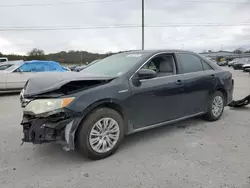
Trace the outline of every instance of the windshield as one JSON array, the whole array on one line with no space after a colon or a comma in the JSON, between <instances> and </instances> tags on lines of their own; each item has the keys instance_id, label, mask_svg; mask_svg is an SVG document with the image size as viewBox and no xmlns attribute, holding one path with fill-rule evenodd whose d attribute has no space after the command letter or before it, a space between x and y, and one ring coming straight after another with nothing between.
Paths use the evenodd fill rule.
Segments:
<instances>
[{"instance_id":1,"label":"windshield","mask_svg":"<svg viewBox=\"0 0 250 188\"><path fill-rule=\"evenodd\" d=\"M247 58L243 58L241 59L237 62L245 64L248 63L249 59Z\"/></svg>"},{"instance_id":2,"label":"windshield","mask_svg":"<svg viewBox=\"0 0 250 188\"><path fill-rule=\"evenodd\" d=\"M12 64L3 64L5 65L0 65L0 70L4 70L12 66Z\"/></svg>"},{"instance_id":3,"label":"windshield","mask_svg":"<svg viewBox=\"0 0 250 188\"><path fill-rule=\"evenodd\" d=\"M82 70L81 72L87 73L98 74L114 77L119 76L125 73L131 69L134 65L136 65L143 56L143 54L137 53L121 53L119 54L113 55L101 60L96 62Z\"/></svg>"}]
</instances>

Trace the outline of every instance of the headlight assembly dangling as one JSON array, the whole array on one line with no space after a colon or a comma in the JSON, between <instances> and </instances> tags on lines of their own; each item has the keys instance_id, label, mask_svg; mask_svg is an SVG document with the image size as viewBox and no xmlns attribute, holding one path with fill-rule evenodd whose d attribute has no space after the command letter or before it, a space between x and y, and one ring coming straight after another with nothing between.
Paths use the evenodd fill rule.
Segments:
<instances>
[{"instance_id":1,"label":"headlight assembly dangling","mask_svg":"<svg viewBox=\"0 0 250 188\"><path fill-rule=\"evenodd\" d=\"M52 111L60 109L65 107L69 105L74 99L73 97L71 98L65 98L47 99L39 99L31 101L24 109L23 111L26 112L36 114L36 115L41 114Z\"/></svg>"}]
</instances>

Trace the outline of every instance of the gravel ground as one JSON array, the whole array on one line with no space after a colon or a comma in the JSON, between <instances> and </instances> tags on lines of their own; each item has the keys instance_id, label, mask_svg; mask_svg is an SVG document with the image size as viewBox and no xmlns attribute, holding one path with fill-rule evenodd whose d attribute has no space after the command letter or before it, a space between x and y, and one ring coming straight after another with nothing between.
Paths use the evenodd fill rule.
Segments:
<instances>
[{"instance_id":1,"label":"gravel ground","mask_svg":"<svg viewBox=\"0 0 250 188\"><path fill-rule=\"evenodd\" d=\"M250 108L237 109L232 109L226 108L223 117L219 121L211 123L202 120L198 118L144 132L138 133L127 137L122 145L116 154L106 159L99 161L91 161L80 156L74 153L64 151L57 145L51 144L35 146L31 144L25 144L21 147L22 130L20 124L21 114L19 101L17 95L6 96L0 96L0 187L3 188L15 187L20 188L46 188L44 187L59 188L64 187L75 188L96 187L119 188L127 187L131 188L178 187L192 188L197 187L232 188L237 187L250 188L250 162L249 158L250 154ZM240 71L232 71L235 79L235 87L234 98L239 99L250 93L250 76Z\"/></svg>"}]
</instances>

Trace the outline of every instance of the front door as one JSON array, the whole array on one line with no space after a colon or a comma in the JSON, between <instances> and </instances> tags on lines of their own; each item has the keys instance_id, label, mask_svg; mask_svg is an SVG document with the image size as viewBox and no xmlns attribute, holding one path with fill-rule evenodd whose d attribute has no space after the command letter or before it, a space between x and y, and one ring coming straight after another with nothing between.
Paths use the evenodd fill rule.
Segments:
<instances>
[{"instance_id":1,"label":"front door","mask_svg":"<svg viewBox=\"0 0 250 188\"><path fill-rule=\"evenodd\" d=\"M11 72L13 73L8 73L7 75L7 79L6 86L7 84L7 89L22 89L29 78L30 78L36 74L33 72Z\"/></svg>"},{"instance_id":2,"label":"front door","mask_svg":"<svg viewBox=\"0 0 250 188\"><path fill-rule=\"evenodd\" d=\"M182 80L183 75L176 75L176 68L174 58L172 55L164 55L155 58L143 67L143 69L148 68L155 70L157 73L157 77L152 79L140 80L138 85L134 84L132 80L130 80L130 86L132 94L128 101L128 103L130 110L131 123L133 124L133 128L137 129L156 124L179 118L183 116L182 104L183 102L183 92L184 88ZM170 66L166 64L168 62Z\"/></svg>"},{"instance_id":3,"label":"front door","mask_svg":"<svg viewBox=\"0 0 250 188\"><path fill-rule=\"evenodd\" d=\"M22 89L24 86L27 80L33 76L35 76L37 73L36 69L37 65L35 63L31 62L32 63L25 63L21 65L22 66L15 68L17 69L12 72L10 72L7 74L6 83L7 89Z\"/></svg>"}]
</instances>

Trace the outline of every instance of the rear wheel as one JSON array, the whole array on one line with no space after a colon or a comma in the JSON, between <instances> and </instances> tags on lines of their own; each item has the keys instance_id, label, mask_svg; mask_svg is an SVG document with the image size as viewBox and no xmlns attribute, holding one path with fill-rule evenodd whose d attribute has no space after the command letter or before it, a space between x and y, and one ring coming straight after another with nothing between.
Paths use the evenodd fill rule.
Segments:
<instances>
[{"instance_id":1,"label":"rear wheel","mask_svg":"<svg viewBox=\"0 0 250 188\"><path fill-rule=\"evenodd\" d=\"M117 149L124 136L123 129L123 120L120 114L114 110L109 108L99 108L92 112L86 119L82 124L78 133L76 143L77 141L77 148L79 152L87 156L88 158L96 160L105 158L109 156L114 153Z\"/></svg>"},{"instance_id":2,"label":"rear wheel","mask_svg":"<svg viewBox=\"0 0 250 188\"><path fill-rule=\"evenodd\" d=\"M218 120L222 116L224 109L225 103L224 105L225 98L221 91L216 91L211 97L211 98L208 103L208 109L207 114L205 114L204 118L209 121L214 121Z\"/></svg>"}]
</instances>

